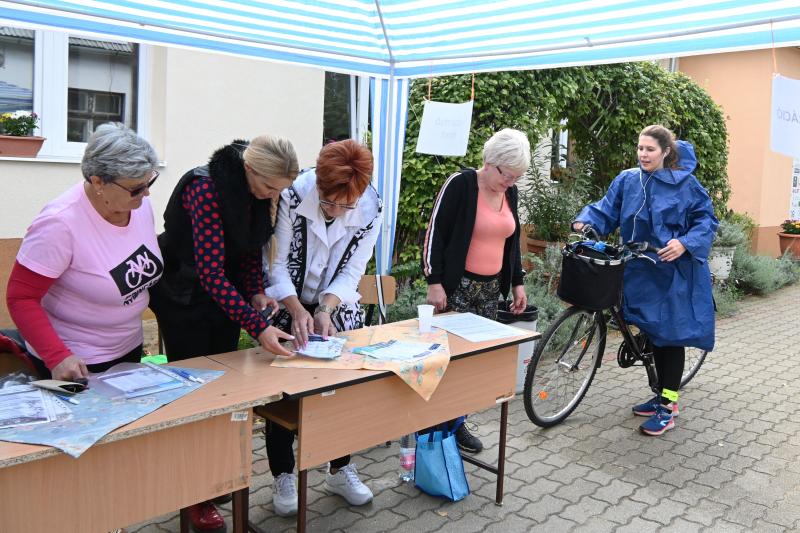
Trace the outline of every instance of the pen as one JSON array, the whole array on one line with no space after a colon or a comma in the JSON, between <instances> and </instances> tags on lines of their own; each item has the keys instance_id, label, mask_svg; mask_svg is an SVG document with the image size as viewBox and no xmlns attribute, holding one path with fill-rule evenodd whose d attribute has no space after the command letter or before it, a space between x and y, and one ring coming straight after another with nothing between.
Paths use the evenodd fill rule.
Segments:
<instances>
[{"instance_id":1,"label":"pen","mask_svg":"<svg viewBox=\"0 0 800 533\"><path fill-rule=\"evenodd\" d=\"M182 369L171 367L170 369L177 374L187 380L201 384L205 381L200 378L194 376Z\"/></svg>"},{"instance_id":2,"label":"pen","mask_svg":"<svg viewBox=\"0 0 800 533\"><path fill-rule=\"evenodd\" d=\"M74 405L79 405L79 401L73 398L57 394L54 395L61 400L65 401Z\"/></svg>"}]
</instances>

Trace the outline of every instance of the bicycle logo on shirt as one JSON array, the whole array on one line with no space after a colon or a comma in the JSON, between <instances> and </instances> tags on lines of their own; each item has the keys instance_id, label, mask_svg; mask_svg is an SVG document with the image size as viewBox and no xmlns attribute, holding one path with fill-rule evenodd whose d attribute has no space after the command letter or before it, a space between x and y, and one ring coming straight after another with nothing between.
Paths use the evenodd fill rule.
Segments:
<instances>
[{"instance_id":1,"label":"bicycle logo on shirt","mask_svg":"<svg viewBox=\"0 0 800 533\"><path fill-rule=\"evenodd\" d=\"M111 269L109 273L118 288L123 299L123 304L128 305L134 301L142 291L156 283L163 271L163 264L158 255L142 244L141 246Z\"/></svg>"},{"instance_id":2,"label":"bicycle logo on shirt","mask_svg":"<svg viewBox=\"0 0 800 533\"><path fill-rule=\"evenodd\" d=\"M145 251L142 255L137 255L135 259L127 260L125 264L129 267L125 274L125 280L129 288L133 289L140 285L143 276L149 278L155 275L158 270L156 262L151 259Z\"/></svg>"}]
</instances>

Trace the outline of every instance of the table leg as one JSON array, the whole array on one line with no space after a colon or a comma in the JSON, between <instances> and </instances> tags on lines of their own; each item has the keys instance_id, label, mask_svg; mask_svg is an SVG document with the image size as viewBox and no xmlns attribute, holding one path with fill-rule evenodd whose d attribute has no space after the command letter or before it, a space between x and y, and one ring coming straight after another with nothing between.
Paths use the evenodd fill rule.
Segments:
<instances>
[{"instance_id":1,"label":"table leg","mask_svg":"<svg viewBox=\"0 0 800 533\"><path fill-rule=\"evenodd\" d=\"M190 520L188 510L188 508L182 508L179 513L180 519L179 518L180 524L180 533L189 533L189 528Z\"/></svg>"},{"instance_id":2,"label":"table leg","mask_svg":"<svg viewBox=\"0 0 800 533\"><path fill-rule=\"evenodd\" d=\"M246 533L248 529L249 503L249 487L244 488L233 492L232 508L233 522L233 529L234 533Z\"/></svg>"},{"instance_id":3,"label":"table leg","mask_svg":"<svg viewBox=\"0 0 800 533\"><path fill-rule=\"evenodd\" d=\"M501 405L500 436L499 434L499 450L497 472L496 501L496 505L502 505L504 490L504 472L506 449L507 428L508 410L508 401L504 401Z\"/></svg>"},{"instance_id":4,"label":"table leg","mask_svg":"<svg viewBox=\"0 0 800 533\"><path fill-rule=\"evenodd\" d=\"M297 526L297 533L304 533L306 528L306 514L307 492L307 470L300 470L298 473L298 503Z\"/></svg>"}]
</instances>

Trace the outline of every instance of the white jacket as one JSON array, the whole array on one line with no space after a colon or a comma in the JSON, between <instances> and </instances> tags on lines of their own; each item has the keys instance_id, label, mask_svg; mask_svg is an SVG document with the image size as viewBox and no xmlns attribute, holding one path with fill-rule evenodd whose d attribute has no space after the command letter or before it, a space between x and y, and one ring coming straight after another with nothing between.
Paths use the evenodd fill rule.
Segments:
<instances>
[{"instance_id":1,"label":"white jacket","mask_svg":"<svg viewBox=\"0 0 800 533\"><path fill-rule=\"evenodd\" d=\"M357 304L361 297L357 290L359 282L373 253L382 220L382 203L374 188L369 186L359 200L356 209L348 211L326 227L319 205L319 198L314 169L309 169L300 174L292 186L282 192L275 231L277 243L277 249L269 277L269 286L266 291L267 295L280 301L292 295L297 295L304 304L318 304L326 294L332 293L341 299L342 304L350 306Z\"/></svg>"}]
</instances>

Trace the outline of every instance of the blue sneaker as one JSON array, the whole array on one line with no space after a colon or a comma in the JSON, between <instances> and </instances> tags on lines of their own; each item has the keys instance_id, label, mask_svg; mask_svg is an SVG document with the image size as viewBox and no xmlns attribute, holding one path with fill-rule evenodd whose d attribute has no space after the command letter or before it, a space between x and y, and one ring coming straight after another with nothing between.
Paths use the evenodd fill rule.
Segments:
<instances>
[{"instance_id":1,"label":"blue sneaker","mask_svg":"<svg viewBox=\"0 0 800 533\"><path fill-rule=\"evenodd\" d=\"M655 396L646 402L637 405L632 408L633 413L638 416L651 416L655 414L657 407L661 404L659 396ZM678 416L678 402L671 402L672 412L672 416L674 417Z\"/></svg>"},{"instance_id":2,"label":"blue sneaker","mask_svg":"<svg viewBox=\"0 0 800 533\"><path fill-rule=\"evenodd\" d=\"M639 429L645 434L653 436L658 436L670 429L674 428L674 417L672 413L666 406L658 405L655 413L648 420L641 424Z\"/></svg>"}]
</instances>

